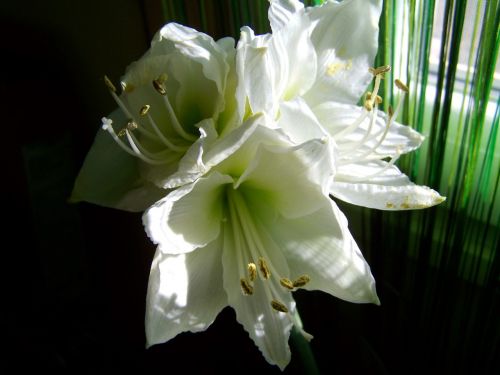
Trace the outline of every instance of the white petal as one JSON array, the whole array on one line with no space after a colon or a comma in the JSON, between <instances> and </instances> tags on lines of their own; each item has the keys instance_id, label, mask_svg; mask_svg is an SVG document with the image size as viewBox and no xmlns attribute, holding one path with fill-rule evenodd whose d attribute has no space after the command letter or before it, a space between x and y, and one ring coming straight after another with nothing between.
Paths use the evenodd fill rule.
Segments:
<instances>
[{"instance_id":1,"label":"white petal","mask_svg":"<svg viewBox=\"0 0 500 375\"><path fill-rule=\"evenodd\" d=\"M276 242L280 244L288 261L292 278L297 278L306 273L312 280L303 288L310 290L322 290L346 301L361 303L370 302L378 304L379 302L375 289L375 282L369 267L347 227L347 221L334 202L325 197L323 201L323 208L309 215L293 219L286 219L282 218L273 223L271 233Z\"/></svg>"},{"instance_id":2,"label":"white petal","mask_svg":"<svg viewBox=\"0 0 500 375\"><path fill-rule=\"evenodd\" d=\"M314 114L302 98L299 97L293 100L280 103L280 117L278 121L278 126L284 130L294 143L299 144L314 139L321 139L328 135L328 134L319 123Z\"/></svg>"},{"instance_id":3,"label":"white petal","mask_svg":"<svg viewBox=\"0 0 500 375\"><path fill-rule=\"evenodd\" d=\"M297 96L305 94L313 85L316 79L317 61L316 52L310 38L310 33L312 29L312 25L308 17L302 16L303 17L296 16L291 18L286 26L276 32L272 36L268 52L273 58L269 60L275 65L276 72L274 76L274 86L279 99L290 100Z\"/></svg>"},{"instance_id":4,"label":"white petal","mask_svg":"<svg viewBox=\"0 0 500 375\"><path fill-rule=\"evenodd\" d=\"M225 54L224 49L213 40L210 36L185 26L174 23L169 23L162 28L159 32L161 39L165 39L174 42L175 46L181 53L197 62L201 64L203 68L203 72L206 77L215 82L220 93L224 91L226 75L228 71L228 67L225 60Z\"/></svg>"},{"instance_id":5,"label":"white petal","mask_svg":"<svg viewBox=\"0 0 500 375\"><path fill-rule=\"evenodd\" d=\"M331 144L313 140L299 146L291 147L260 147L254 159L245 172L238 181L236 185L246 189L263 192L262 198L269 205L286 217L295 217L305 215L318 209L321 204L321 197L327 194L334 170Z\"/></svg>"},{"instance_id":6,"label":"white petal","mask_svg":"<svg viewBox=\"0 0 500 375\"><path fill-rule=\"evenodd\" d=\"M222 197L224 185L233 182L231 177L214 172L207 177L199 179L195 182L175 190L147 210L143 216L143 224L150 239L157 244L159 249L166 254L180 254L190 252L197 248L205 246L219 236L220 228L220 223L222 219Z\"/></svg>"},{"instance_id":7,"label":"white petal","mask_svg":"<svg viewBox=\"0 0 500 375\"><path fill-rule=\"evenodd\" d=\"M296 0L271 0L268 12L268 16L273 34L284 27L290 22L293 17L303 13L304 6L300 1Z\"/></svg>"},{"instance_id":8,"label":"white petal","mask_svg":"<svg viewBox=\"0 0 500 375\"><path fill-rule=\"evenodd\" d=\"M227 304L227 297L223 288L222 279L221 248L220 241L215 241L205 247L188 254L172 255L166 255L157 249L152 265L149 281L146 306L146 316L145 321L147 342L148 346L168 341L179 333L187 331L196 332L202 331L212 324L218 314Z\"/></svg>"},{"instance_id":9,"label":"white petal","mask_svg":"<svg viewBox=\"0 0 500 375\"><path fill-rule=\"evenodd\" d=\"M274 85L276 69L271 55L267 53L270 35L255 36L253 31L248 27L241 28L241 36L237 46L237 53L236 57L237 61L238 87L238 97L243 98L247 97L251 109L253 113L266 112L274 113L276 92ZM240 112L243 114L246 101L241 99Z\"/></svg>"},{"instance_id":10,"label":"white petal","mask_svg":"<svg viewBox=\"0 0 500 375\"><path fill-rule=\"evenodd\" d=\"M342 168L340 168L331 187L331 194L337 198L350 203L361 206L385 210L397 210L418 209L425 208L442 203L445 199L435 191L426 186L417 185L413 183L394 165L388 165L383 161L374 161L365 163L350 164Z\"/></svg>"},{"instance_id":11,"label":"white petal","mask_svg":"<svg viewBox=\"0 0 500 375\"><path fill-rule=\"evenodd\" d=\"M288 314L275 311L271 306L272 299L276 299L286 305L289 311L293 313L295 304L290 293L279 287L277 276L289 274L285 260L277 247L267 235L263 227L258 226L252 215L251 211L247 209L248 215L241 217L229 217L224 227L223 265L224 273L224 285L228 298L229 304L236 312L237 319L244 327L269 363L277 365L283 370L290 360L290 351L288 343L292 322ZM257 262L252 252L263 256L272 267L272 279L264 280L258 276L254 283L253 295L243 295L240 285L240 279L248 276L245 273L248 262ZM255 230L252 243L245 243L244 233L250 228ZM259 241L263 245L261 249L255 248L251 250L248 245L252 246ZM273 283L275 291L270 290L270 283Z\"/></svg>"},{"instance_id":12,"label":"white petal","mask_svg":"<svg viewBox=\"0 0 500 375\"><path fill-rule=\"evenodd\" d=\"M327 2L321 7L308 8L308 15L316 24L311 37L318 56L318 69L316 83L307 95L308 102L313 105L329 100L353 104L358 101L372 77L367 68L372 66L378 45L378 23L382 6L382 0L352 0L339 3L335 2Z\"/></svg>"}]
</instances>

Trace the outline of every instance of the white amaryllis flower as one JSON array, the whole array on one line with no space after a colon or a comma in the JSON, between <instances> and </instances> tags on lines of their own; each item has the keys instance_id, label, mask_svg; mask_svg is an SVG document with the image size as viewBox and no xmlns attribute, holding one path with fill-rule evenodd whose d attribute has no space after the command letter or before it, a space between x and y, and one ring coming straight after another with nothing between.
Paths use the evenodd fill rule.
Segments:
<instances>
[{"instance_id":1,"label":"white amaryllis flower","mask_svg":"<svg viewBox=\"0 0 500 375\"><path fill-rule=\"evenodd\" d=\"M239 77L238 93L241 103L249 103L246 107L239 106L240 113L250 114L255 111L264 111L272 115L284 131L297 143L327 135L335 141L338 161L331 190L332 195L347 202L372 208L391 210L411 209L428 207L442 202L444 198L430 188L413 184L394 164L400 155L414 150L419 147L424 138L412 129L394 122L398 109L387 116L377 110L381 98L377 95L380 81L390 67L370 68L376 54L378 39L378 21L382 6L382 0L364 0L326 1L322 6L306 8L297 0L271 0L269 11L272 34L256 36L250 28L243 28L241 38L237 47L237 69ZM375 79L374 90L365 99L364 106L360 107L356 105L371 79ZM406 86L397 80L397 87L406 92Z\"/></svg>"},{"instance_id":2,"label":"white amaryllis flower","mask_svg":"<svg viewBox=\"0 0 500 375\"><path fill-rule=\"evenodd\" d=\"M150 48L145 55L129 66L121 82L122 94L106 76L105 81L119 108L107 118L103 118L103 124L79 174L72 196L73 201L85 200L94 203L134 211L142 211L166 193L164 189L171 188L193 180L189 172L205 169L198 161L209 144L237 123L236 101L234 93L236 85L234 69L235 50L233 38L222 39L216 42L210 37L193 29L173 23L165 25L155 36Z\"/></svg>"},{"instance_id":3,"label":"white amaryllis flower","mask_svg":"<svg viewBox=\"0 0 500 375\"><path fill-rule=\"evenodd\" d=\"M295 305L291 292L296 289L321 290L348 301L379 303L370 270L348 229L346 219L328 195L333 160L329 140L312 140L300 145L292 145L281 132L262 125L264 116L255 116L242 126L249 129L245 141L237 148L219 149L227 157L203 177L170 193L146 211L143 220L148 235L158 246L151 270L147 299L146 328L148 346L164 342L185 331L195 332L205 330L224 307L229 305L235 310L237 319L249 334L268 362L283 369L291 359L288 341L291 328L295 323ZM302 331L306 339L311 337Z\"/></svg>"}]
</instances>

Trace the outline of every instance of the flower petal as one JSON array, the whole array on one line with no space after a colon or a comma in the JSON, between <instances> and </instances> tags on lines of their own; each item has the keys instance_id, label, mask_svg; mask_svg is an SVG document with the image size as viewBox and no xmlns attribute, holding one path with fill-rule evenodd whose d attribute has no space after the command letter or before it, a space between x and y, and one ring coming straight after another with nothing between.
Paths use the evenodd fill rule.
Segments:
<instances>
[{"instance_id":1,"label":"flower petal","mask_svg":"<svg viewBox=\"0 0 500 375\"><path fill-rule=\"evenodd\" d=\"M307 94L306 99L312 106L330 100L353 104L357 102L372 78L367 68L373 64L378 44L378 23L382 7L382 0L352 0L340 2L327 1L320 7L307 8L308 14L315 26L311 38L318 56L318 70L315 84Z\"/></svg>"},{"instance_id":2,"label":"flower petal","mask_svg":"<svg viewBox=\"0 0 500 375\"><path fill-rule=\"evenodd\" d=\"M281 218L275 221L270 232L275 241L280 244L288 262L291 277L297 278L305 274L309 276L311 281L303 287L308 290L321 290L347 301L361 303L370 302L378 304L379 302L375 289L375 282L368 265L348 229L346 218L332 201L324 196L322 208L309 215L292 219Z\"/></svg>"},{"instance_id":3,"label":"flower petal","mask_svg":"<svg viewBox=\"0 0 500 375\"><path fill-rule=\"evenodd\" d=\"M194 29L175 23L169 23L162 28L155 37L152 43L151 54L155 54L157 50L161 52L164 47L160 44L164 41L172 42L177 50L185 56L201 64L205 76L216 83L219 92L223 92L228 69L225 59L226 54L222 45L217 44L211 37Z\"/></svg>"},{"instance_id":4,"label":"flower petal","mask_svg":"<svg viewBox=\"0 0 500 375\"><path fill-rule=\"evenodd\" d=\"M161 189L146 181L141 173L140 160L123 151L106 131L99 130L77 178L70 198L71 202L85 201L104 206L135 212L141 212L166 194L167 190ZM117 110L110 115L112 121L118 123L127 121L121 111Z\"/></svg>"},{"instance_id":5,"label":"flower petal","mask_svg":"<svg viewBox=\"0 0 500 375\"><path fill-rule=\"evenodd\" d=\"M218 314L227 304L227 297L223 288L222 279L222 266L221 262L222 248L219 241L214 241L205 247L188 254L172 255L166 255L157 249L152 265L149 281L146 306L146 317L145 322L146 328L147 346L165 342L182 332L188 331L195 332L203 331L210 326Z\"/></svg>"},{"instance_id":6,"label":"flower petal","mask_svg":"<svg viewBox=\"0 0 500 375\"><path fill-rule=\"evenodd\" d=\"M386 210L397 210L420 209L436 205L443 202L446 198L441 196L435 191L426 186L416 185L394 165L390 165L386 162L377 160L365 163L350 164L344 167L339 169L331 188L331 194L337 198L353 204L365 207Z\"/></svg>"},{"instance_id":7,"label":"flower petal","mask_svg":"<svg viewBox=\"0 0 500 375\"><path fill-rule=\"evenodd\" d=\"M279 30L284 27L290 22L293 17L303 13L304 6L300 1L296 0L272 0L269 5L268 16L273 34Z\"/></svg>"},{"instance_id":8,"label":"flower petal","mask_svg":"<svg viewBox=\"0 0 500 375\"><path fill-rule=\"evenodd\" d=\"M315 115L302 98L298 97L290 101L282 102L280 105L280 117L278 121L278 126L283 129L285 133L289 136L294 143L299 144L314 139L321 139L329 134L322 128Z\"/></svg>"},{"instance_id":9,"label":"flower petal","mask_svg":"<svg viewBox=\"0 0 500 375\"><path fill-rule=\"evenodd\" d=\"M231 177L214 172L205 178L201 178L192 184L186 185L174 191L148 209L143 216L143 224L150 239L157 244L159 249L166 254L179 254L191 252L197 248L205 246L219 236L222 217L222 197L224 185L234 181Z\"/></svg>"},{"instance_id":10,"label":"flower petal","mask_svg":"<svg viewBox=\"0 0 500 375\"><path fill-rule=\"evenodd\" d=\"M276 114L279 100L290 100L305 93L313 85L316 74L316 54L309 37L310 23L308 17L291 17L289 23L272 35L259 36L255 37L252 30L248 28L242 28L242 37L238 45L238 71L240 82L239 90L245 92L248 97L248 103L253 113L268 112L272 117Z\"/></svg>"}]
</instances>

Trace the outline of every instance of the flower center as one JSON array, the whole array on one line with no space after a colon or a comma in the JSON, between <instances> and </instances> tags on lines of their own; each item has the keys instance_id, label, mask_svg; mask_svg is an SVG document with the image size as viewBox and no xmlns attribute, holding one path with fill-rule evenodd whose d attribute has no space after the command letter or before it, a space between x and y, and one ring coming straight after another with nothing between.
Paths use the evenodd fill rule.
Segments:
<instances>
[{"instance_id":1,"label":"flower center","mask_svg":"<svg viewBox=\"0 0 500 375\"><path fill-rule=\"evenodd\" d=\"M151 105L145 104L141 107L137 114L118 96L116 88L106 75L104 81L111 95L128 120L125 126L118 133L114 130L112 120L107 118L102 119L103 124L102 128L108 132L119 146L126 152L141 159L148 164L159 165L171 162L171 153L184 153L189 147L188 143L194 142L197 138L195 135L187 133L179 122L168 98L165 83L168 77L164 74L153 80L152 85L156 92L162 96L164 104L168 114L167 123L177 138L175 141L171 139L161 130L150 111ZM130 92L134 89L122 83L123 90L126 94ZM139 133L139 137L134 134L135 130ZM156 150L160 147L160 151Z\"/></svg>"},{"instance_id":2,"label":"flower center","mask_svg":"<svg viewBox=\"0 0 500 375\"><path fill-rule=\"evenodd\" d=\"M246 297L252 297L258 287L263 291L270 306L275 312L287 314L290 320L303 335L308 339L312 337L301 328L301 324L290 313L290 307L284 302L286 294L306 285L310 280L309 275L303 275L292 281L287 277L280 276L279 267L274 262L277 258L276 251L281 251L268 237L263 228L250 212L243 194L232 187L227 187L227 193L230 222L231 228L233 232L237 263L240 277L239 282L242 294ZM263 243L267 244L268 249Z\"/></svg>"}]
</instances>

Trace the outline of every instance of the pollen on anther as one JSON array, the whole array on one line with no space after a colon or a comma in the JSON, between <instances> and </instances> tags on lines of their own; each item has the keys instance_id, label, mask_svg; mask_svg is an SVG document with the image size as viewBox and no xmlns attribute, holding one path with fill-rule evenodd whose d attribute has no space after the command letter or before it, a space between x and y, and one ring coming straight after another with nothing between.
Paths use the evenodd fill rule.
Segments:
<instances>
[{"instance_id":1,"label":"pollen on anther","mask_svg":"<svg viewBox=\"0 0 500 375\"><path fill-rule=\"evenodd\" d=\"M264 258L259 258L259 268L262 275L264 279L269 279L271 275L271 273L267 264L267 263Z\"/></svg>"},{"instance_id":2,"label":"pollen on anther","mask_svg":"<svg viewBox=\"0 0 500 375\"><path fill-rule=\"evenodd\" d=\"M245 278L241 278L240 280L240 284L242 291L244 295L252 295L253 293L253 287Z\"/></svg>"},{"instance_id":3,"label":"pollen on anther","mask_svg":"<svg viewBox=\"0 0 500 375\"><path fill-rule=\"evenodd\" d=\"M139 112L141 116L145 116L148 112L150 108L150 105L147 105L147 104L142 107L141 108Z\"/></svg>"},{"instance_id":4,"label":"pollen on anther","mask_svg":"<svg viewBox=\"0 0 500 375\"><path fill-rule=\"evenodd\" d=\"M250 281L252 281L252 282L256 279L257 273L257 269L255 263L249 263L247 267Z\"/></svg>"},{"instance_id":5,"label":"pollen on anther","mask_svg":"<svg viewBox=\"0 0 500 375\"><path fill-rule=\"evenodd\" d=\"M153 85L153 86L158 93L163 96L167 93L165 88L162 82L157 79L156 79L152 81Z\"/></svg>"},{"instance_id":6,"label":"pollen on anther","mask_svg":"<svg viewBox=\"0 0 500 375\"><path fill-rule=\"evenodd\" d=\"M280 281L281 286L282 286L287 289L292 290L294 289L294 286L291 280L287 278L281 278Z\"/></svg>"},{"instance_id":7,"label":"pollen on anther","mask_svg":"<svg viewBox=\"0 0 500 375\"><path fill-rule=\"evenodd\" d=\"M369 67L369 71L372 75L377 76L390 71L391 70L391 66L389 65L383 65L385 66L376 67L378 68Z\"/></svg>"},{"instance_id":8,"label":"pollen on anther","mask_svg":"<svg viewBox=\"0 0 500 375\"><path fill-rule=\"evenodd\" d=\"M138 125L133 120L129 120L131 121L128 121L127 126L127 130L131 131L137 129Z\"/></svg>"},{"instance_id":9,"label":"pollen on anther","mask_svg":"<svg viewBox=\"0 0 500 375\"><path fill-rule=\"evenodd\" d=\"M401 81L402 80L396 79L395 80L395 85L401 90L407 93L409 92L409 90L408 86Z\"/></svg>"},{"instance_id":10,"label":"pollen on anther","mask_svg":"<svg viewBox=\"0 0 500 375\"><path fill-rule=\"evenodd\" d=\"M310 281L310 277L307 275L303 275L301 276L293 282L293 286L297 288L303 287L304 286Z\"/></svg>"},{"instance_id":11,"label":"pollen on anther","mask_svg":"<svg viewBox=\"0 0 500 375\"><path fill-rule=\"evenodd\" d=\"M273 309L279 312L289 313L287 312L289 311L285 304L277 300L274 299L271 301L271 305Z\"/></svg>"}]
</instances>

